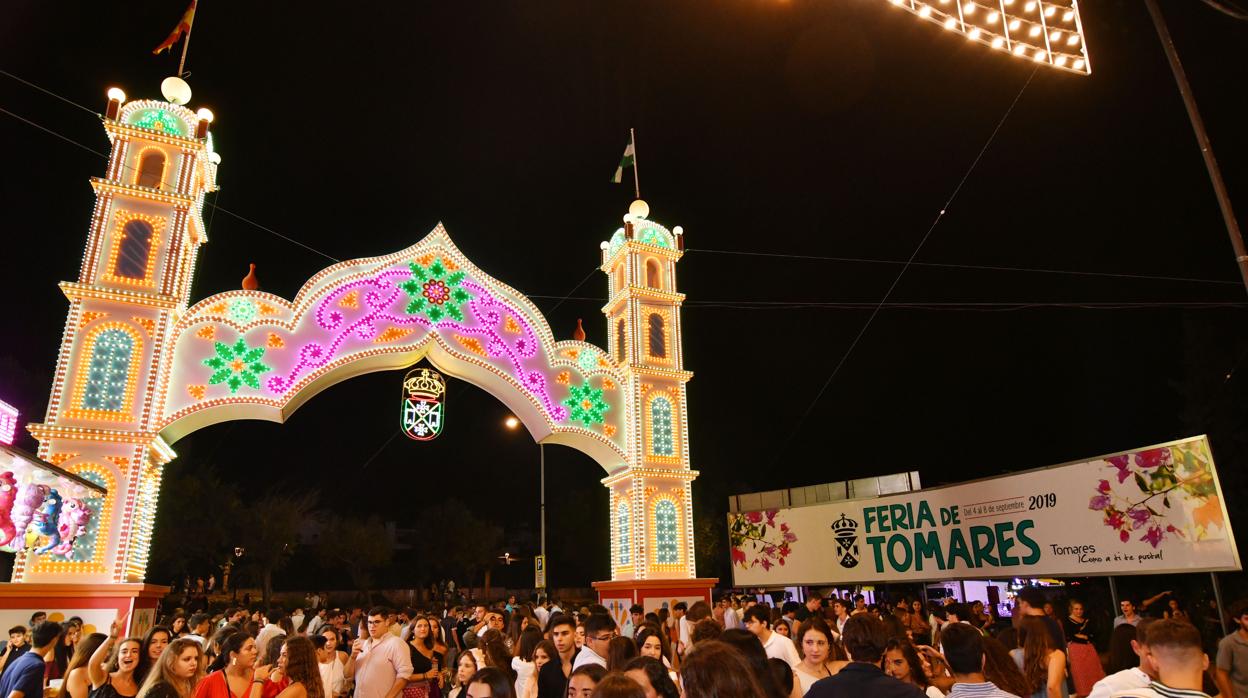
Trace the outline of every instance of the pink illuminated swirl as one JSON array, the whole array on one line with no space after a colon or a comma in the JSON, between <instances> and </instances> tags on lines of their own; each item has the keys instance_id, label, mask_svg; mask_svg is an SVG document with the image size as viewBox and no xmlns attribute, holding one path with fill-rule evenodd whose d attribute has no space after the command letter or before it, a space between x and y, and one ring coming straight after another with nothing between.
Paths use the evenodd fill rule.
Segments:
<instances>
[{"instance_id":1,"label":"pink illuminated swirl","mask_svg":"<svg viewBox=\"0 0 1248 698\"><path fill-rule=\"evenodd\" d=\"M380 333L383 323L399 327L418 327L428 331L448 332L478 339L488 357L507 364L510 374L528 394L543 406L554 421L565 421L569 410L551 399L546 376L539 370L526 368L525 362L538 356L540 346L537 336L525 315L472 279L464 279L459 285L473 295L463 323L447 318L434 322L423 316L393 311L395 304L406 299L396 280L410 278L409 269L387 269L371 278L348 283L336 289L317 304L314 318L320 328L335 334L328 344L308 342L299 349L296 363L287 374L270 377L267 382L269 390L279 395L288 392L298 379L328 365L337 358L366 347L347 345L371 341ZM339 302L351 292L358 292L358 308L343 308ZM505 325L509 315L520 332L506 332Z\"/></svg>"}]
</instances>

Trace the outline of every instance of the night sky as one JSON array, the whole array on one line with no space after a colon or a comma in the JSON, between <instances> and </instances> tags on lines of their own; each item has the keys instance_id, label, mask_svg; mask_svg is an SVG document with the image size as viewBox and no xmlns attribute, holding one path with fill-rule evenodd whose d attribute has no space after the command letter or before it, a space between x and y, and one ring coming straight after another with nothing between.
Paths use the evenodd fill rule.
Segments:
<instances>
[{"instance_id":1,"label":"night sky","mask_svg":"<svg viewBox=\"0 0 1248 698\"><path fill-rule=\"evenodd\" d=\"M209 201L339 260L385 254L410 246L442 221L465 254L487 273L530 295L562 338L583 318L591 342L606 345L599 252L633 199L631 186L608 183L632 127L636 128L642 191L656 221L684 227L689 251L679 265L689 390L696 512L722 521L727 495L917 469L928 486L1063 462L1208 432L1228 491L1247 492L1248 304L1191 127L1143 3L1125 0L1086 2L1082 12L1093 71L1089 78L1060 73L971 44L878 0L670 0L655 2L232 3L203 0L196 18L187 67L195 107L212 108L221 188ZM321 490L325 505L409 522L429 502L453 495L511 532L537 527L537 446L500 426L507 408L476 387L452 380L446 434L430 445L397 437L401 371L359 377L323 392L282 425L249 421L215 425L181 440L170 474L209 465L252 497L276 488ZM101 158L0 113L6 172L0 198L5 217L0 276L9 318L0 349L0 392L36 422L43 416L67 304L56 282L76 279ZM176 71L177 55L149 55L183 11L181 0L64 4L8 1L0 28L0 68L99 112L108 86L121 86L131 98L159 97L158 82ZM1241 219L1248 213L1248 27L1191 0L1162 1ZM331 260L209 206L210 241L200 253L194 299L235 287L253 262L265 289L287 298ZM552 515L579 510L566 500L592 498L591 517L568 538L582 555L552 558L553 584L581 584L607 575L604 472L586 456L560 446L548 452ZM109 147L96 117L0 74L0 107L95 150ZM917 245L1017 96L1017 104L882 310L817 402L813 401L868 317ZM976 269L969 265L1103 273L1115 276ZM1230 503L1241 536L1248 534L1242 506Z\"/></svg>"}]
</instances>

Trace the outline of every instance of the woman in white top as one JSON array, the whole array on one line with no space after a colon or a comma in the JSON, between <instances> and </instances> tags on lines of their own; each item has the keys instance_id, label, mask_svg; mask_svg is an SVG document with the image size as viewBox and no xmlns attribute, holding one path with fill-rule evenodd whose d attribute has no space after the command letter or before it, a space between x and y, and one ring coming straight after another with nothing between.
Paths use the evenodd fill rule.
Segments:
<instances>
[{"instance_id":1,"label":"woman in white top","mask_svg":"<svg viewBox=\"0 0 1248 698\"><path fill-rule=\"evenodd\" d=\"M945 694L935 686L931 685L921 659L913 644L903 638L893 638L888 641L883 659L883 669L889 675L903 682L914 685L924 691L928 698L945 698Z\"/></svg>"},{"instance_id":2,"label":"woman in white top","mask_svg":"<svg viewBox=\"0 0 1248 698\"><path fill-rule=\"evenodd\" d=\"M524 696L530 683L537 683L533 680L536 670L534 659L534 651L543 638L540 630L527 626L519 635L518 641L515 642L515 653L511 661L511 667L516 676L515 685L515 696Z\"/></svg>"},{"instance_id":3,"label":"woman in white top","mask_svg":"<svg viewBox=\"0 0 1248 698\"><path fill-rule=\"evenodd\" d=\"M346 694L345 683L345 673L343 663L338 659L336 648L330 645L325 635L315 635L310 638L315 648L321 677L321 681L325 698L333 698L337 695L342 695Z\"/></svg>"},{"instance_id":4,"label":"woman in white top","mask_svg":"<svg viewBox=\"0 0 1248 698\"><path fill-rule=\"evenodd\" d=\"M542 667L547 663L553 660L558 660L559 656L552 641L541 639L533 649L532 654L532 672L523 692L516 692L516 698L538 698L538 682L537 677Z\"/></svg>"},{"instance_id":5,"label":"woman in white top","mask_svg":"<svg viewBox=\"0 0 1248 698\"><path fill-rule=\"evenodd\" d=\"M826 622L818 616L813 616L799 626L797 641L798 651L803 661L793 667L794 673L800 685L801 692L804 696L816 681L836 674L846 665L846 661L832 659L834 648L832 642L833 634Z\"/></svg>"},{"instance_id":6,"label":"woman in white top","mask_svg":"<svg viewBox=\"0 0 1248 698\"><path fill-rule=\"evenodd\" d=\"M467 687L471 679L478 672L478 665L476 657L472 652L464 652L460 654L457 665L457 671L453 681L454 687L447 693L448 698L464 698L467 694Z\"/></svg>"}]
</instances>

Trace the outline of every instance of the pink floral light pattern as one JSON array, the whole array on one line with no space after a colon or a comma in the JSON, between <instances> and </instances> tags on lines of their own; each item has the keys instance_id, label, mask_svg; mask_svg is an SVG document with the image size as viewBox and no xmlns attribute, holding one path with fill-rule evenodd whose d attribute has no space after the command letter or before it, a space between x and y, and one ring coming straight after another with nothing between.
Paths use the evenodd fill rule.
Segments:
<instances>
[{"instance_id":1,"label":"pink floral light pattern","mask_svg":"<svg viewBox=\"0 0 1248 698\"><path fill-rule=\"evenodd\" d=\"M291 389L300 378L352 351L347 345L351 340L372 341L386 325L418 328L479 339L487 357L507 364L514 378L546 411L553 421L565 421L568 416L568 409L552 399L545 374L526 366L526 361L537 356L540 345L535 332L524 314L493 294L484 286L470 279L464 279L460 285L475 296L467 303L469 311L462 323L447 316L435 322L421 315L410 315L393 309L407 297L396 282L408 279L411 272L406 268L384 270L370 278L346 284L336 289L317 304L314 318L321 329L335 333L327 343L309 342L299 348L297 361L286 374L270 377L266 384L270 391L280 395ZM350 293L356 293L361 305L357 317L350 318L339 302ZM504 326L509 316L514 322L509 333Z\"/></svg>"},{"instance_id":2,"label":"pink floral light pattern","mask_svg":"<svg viewBox=\"0 0 1248 698\"><path fill-rule=\"evenodd\" d=\"M765 571L777 565L783 566L792 551L791 545L799 540L787 523L781 522L777 525L775 518L779 512L773 509L763 512L757 511L734 514L729 522L732 564L748 569L755 566L761 566Z\"/></svg>"},{"instance_id":3,"label":"pink floral light pattern","mask_svg":"<svg viewBox=\"0 0 1248 698\"><path fill-rule=\"evenodd\" d=\"M1108 479L1100 479L1089 502L1089 510L1102 512L1102 524L1118 532L1119 538L1123 543L1129 542L1137 532L1141 532L1137 540L1156 548L1170 535L1185 537L1184 532L1170 522L1171 494L1202 500L1216 497L1216 489L1206 463L1190 451L1177 447L1163 447L1104 459L1119 486L1132 479L1135 487L1124 494Z\"/></svg>"}]
</instances>

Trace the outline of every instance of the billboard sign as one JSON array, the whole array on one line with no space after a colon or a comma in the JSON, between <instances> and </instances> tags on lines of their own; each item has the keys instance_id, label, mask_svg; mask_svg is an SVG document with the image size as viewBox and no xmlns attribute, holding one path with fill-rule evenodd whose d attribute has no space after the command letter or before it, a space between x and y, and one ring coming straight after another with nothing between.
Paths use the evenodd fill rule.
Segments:
<instances>
[{"instance_id":1,"label":"billboard sign","mask_svg":"<svg viewBox=\"0 0 1248 698\"><path fill-rule=\"evenodd\" d=\"M1099 458L956 485L870 499L849 500L804 507L733 513L727 518L735 586L770 586L939 580L1026 576L1078 576L1240 570L1241 566L1207 438L1201 436Z\"/></svg>"}]
</instances>

